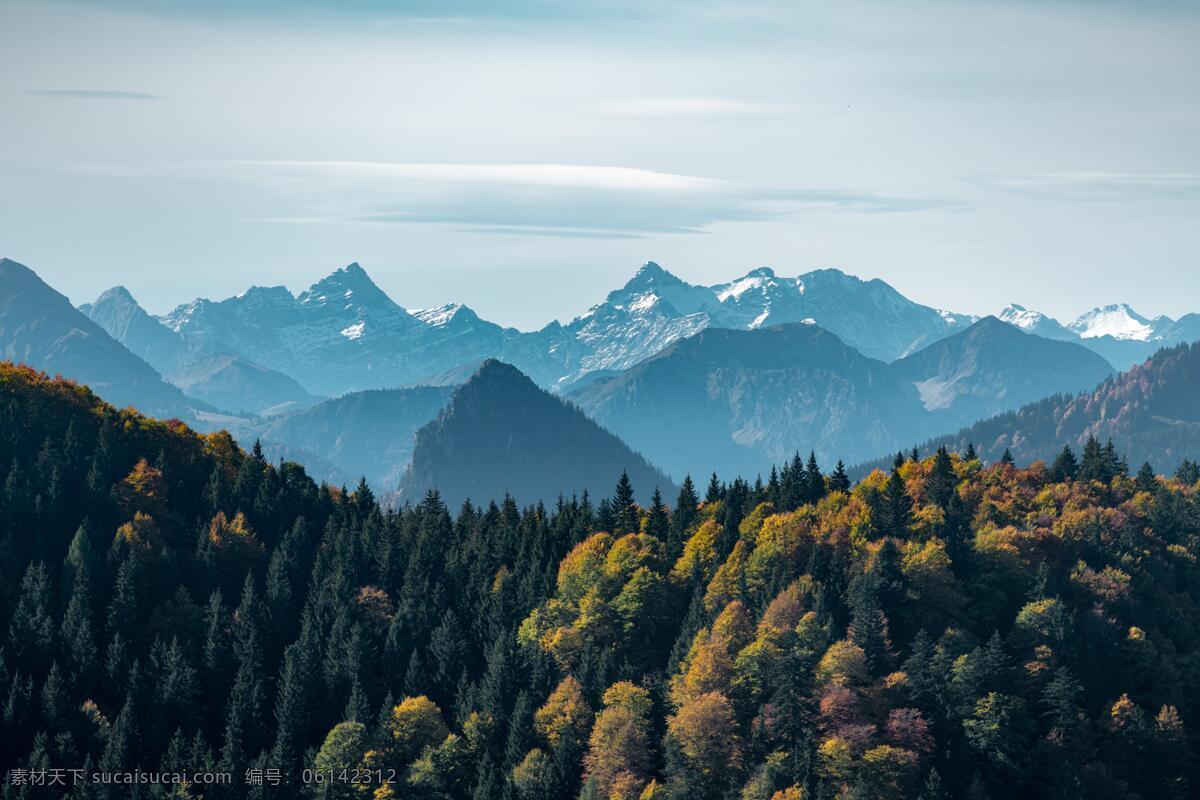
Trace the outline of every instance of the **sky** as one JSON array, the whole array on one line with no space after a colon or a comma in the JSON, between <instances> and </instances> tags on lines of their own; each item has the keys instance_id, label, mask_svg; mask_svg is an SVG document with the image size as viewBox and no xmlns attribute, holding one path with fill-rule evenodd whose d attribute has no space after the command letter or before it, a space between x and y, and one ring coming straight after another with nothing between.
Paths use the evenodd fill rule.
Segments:
<instances>
[{"instance_id":1,"label":"sky","mask_svg":"<svg viewBox=\"0 0 1200 800\"><path fill-rule=\"evenodd\" d=\"M919 303L981 315L1015 302L1068 320L1094 306L1125 301L1147 316L1200 310L1200 4L1167 0L995 0L806 3L711 0L636 2L297 0L125 0L77 2L0 0L0 254L25 263L78 304L120 283L156 314L198 296L222 299L253 285L285 285L297 292L336 268L357 260L399 304L412 309L462 301L490 320L527 329L580 314L651 259L696 284L723 282L762 265L789 276L826 266L885 280Z\"/></svg>"}]
</instances>

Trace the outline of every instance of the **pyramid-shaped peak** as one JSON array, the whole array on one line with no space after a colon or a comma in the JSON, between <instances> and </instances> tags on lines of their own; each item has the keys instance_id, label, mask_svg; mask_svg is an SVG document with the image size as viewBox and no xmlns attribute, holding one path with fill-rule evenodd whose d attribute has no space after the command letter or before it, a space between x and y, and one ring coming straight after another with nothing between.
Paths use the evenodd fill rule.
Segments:
<instances>
[{"instance_id":1,"label":"pyramid-shaped peak","mask_svg":"<svg viewBox=\"0 0 1200 800\"><path fill-rule=\"evenodd\" d=\"M648 261L640 267L633 277L624 287L627 290L643 291L652 288L683 284L683 281L653 261Z\"/></svg>"},{"instance_id":2,"label":"pyramid-shaped peak","mask_svg":"<svg viewBox=\"0 0 1200 800\"><path fill-rule=\"evenodd\" d=\"M355 261L346 266L338 269L316 283L298 297L300 302L306 304L321 304L338 300L351 300L357 304L393 304L391 300L373 281L364 269Z\"/></svg>"},{"instance_id":3,"label":"pyramid-shaped peak","mask_svg":"<svg viewBox=\"0 0 1200 800\"><path fill-rule=\"evenodd\" d=\"M119 302L127 304L137 304L135 299L127 288L122 285L117 285L101 293L97 298L94 305L98 305L105 302Z\"/></svg>"}]
</instances>

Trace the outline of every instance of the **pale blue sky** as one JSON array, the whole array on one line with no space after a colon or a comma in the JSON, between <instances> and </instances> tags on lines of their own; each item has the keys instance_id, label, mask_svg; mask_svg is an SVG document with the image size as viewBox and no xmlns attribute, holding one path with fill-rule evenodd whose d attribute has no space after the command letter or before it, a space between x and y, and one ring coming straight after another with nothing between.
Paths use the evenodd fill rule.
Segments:
<instances>
[{"instance_id":1,"label":"pale blue sky","mask_svg":"<svg viewBox=\"0 0 1200 800\"><path fill-rule=\"evenodd\" d=\"M495 321L530 328L583 311L651 258L692 282L716 282L766 264L787 275L827 266L886 280L916 300L959 311L990 314L1012 300L1068 319L1095 305L1125 300L1146 315L1200 310L1200 10L1183 2L660 2L298 2L4 2L0 11L0 253L27 263L78 303L120 282L155 312L200 295L223 298L254 284L302 288L340 265L358 260L397 301L411 309L461 300Z\"/></svg>"}]
</instances>

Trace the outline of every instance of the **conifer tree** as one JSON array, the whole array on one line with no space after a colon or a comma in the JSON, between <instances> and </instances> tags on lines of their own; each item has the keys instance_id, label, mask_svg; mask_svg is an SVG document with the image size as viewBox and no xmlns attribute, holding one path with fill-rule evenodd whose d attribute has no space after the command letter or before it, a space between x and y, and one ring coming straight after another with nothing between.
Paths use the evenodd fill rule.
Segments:
<instances>
[{"instance_id":1,"label":"conifer tree","mask_svg":"<svg viewBox=\"0 0 1200 800\"><path fill-rule=\"evenodd\" d=\"M653 493L646 523L646 533L660 541L668 541L670 526L670 521L667 509L663 501L660 490L656 487Z\"/></svg>"},{"instance_id":2,"label":"conifer tree","mask_svg":"<svg viewBox=\"0 0 1200 800\"><path fill-rule=\"evenodd\" d=\"M677 557L682 550L684 542L698 515L699 498L696 494L690 474L685 476L670 521L670 531L668 541L668 553L671 558Z\"/></svg>"},{"instance_id":3,"label":"conifer tree","mask_svg":"<svg viewBox=\"0 0 1200 800\"><path fill-rule=\"evenodd\" d=\"M1156 489L1158 484L1156 475L1150 463L1145 461L1139 470L1136 480L1139 491L1153 492Z\"/></svg>"},{"instance_id":4,"label":"conifer tree","mask_svg":"<svg viewBox=\"0 0 1200 800\"><path fill-rule=\"evenodd\" d=\"M89 573L84 567L74 572L74 584L61 629L66 668L73 683L80 689L86 692L92 685L98 665L98 646L93 632Z\"/></svg>"},{"instance_id":5,"label":"conifer tree","mask_svg":"<svg viewBox=\"0 0 1200 800\"><path fill-rule=\"evenodd\" d=\"M706 492L705 499L705 503L712 503L722 499L723 495L722 486L718 480L717 473L714 471L711 476Z\"/></svg>"},{"instance_id":6,"label":"conifer tree","mask_svg":"<svg viewBox=\"0 0 1200 800\"><path fill-rule=\"evenodd\" d=\"M936 451L932 467L930 471L927 483L927 491L929 499L944 510L950 501L950 496L955 490L956 480L951 459L945 446L940 446Z\"/></svg>"},{"instance_id":7,"label":"conifer tree","mask_svg":"<svg viewBox=\"0 0 1200 800\"><path fill-rule=\"evenodd\" d=\"M638 531L638 510L634 500L633 488L627 472L623 469L612 500L612 510L615 516L614 534L620 535Z\"/></svg>"},{"instance_id":8,"label":"conifer tree","mask_svg":"<svg viewBox=\"0 0 1200 800\"><path fill-rule=\"evenodd\" d=\"M820 470L818 464L814 451L810 451L810 453L805 470L805 476L807 483L807 491L806 493L808 502L815 503L819 501L825 495L826 491L825 479Z\"/></svg>"},{"instance_id":9,"label":"conifer tree","mask_svg":"<svg viewBox=\"0 0 1200 800\"><path fill-rule=\"evenodd\" d=\"M1193 485L1200 481L1200 464L1194 461L1185 458L1180 464L1174 475L1175 479L1186 485Z\"/></svg>"},{"instance_id":10,"label":"conifer tree","mask_svg":"<svg viewBox=\"0 0 1200 800\"><path fill-rule=\"evenodd\" d=\"M1098 481L1107 483L1110 477L1103 450L1098 440L1093 436L1089 436L1083 450L1079 471L1079 479L1085 481Z\"/></svg>"},{"instance_id":11,"label":"conifer tree","mask_svg":"<svg viewBox=\"0 0 1200 800\"><path fill-rule=\"evenodd\" d=\"M1050 470L1050 477L1056 482L1064 482L1068 480L1073 480L1077 477L1079 468L1075 455L1069 445L1064 445L1063 449L1055 459Z\"/></svg>"},{"instance_id":12,"label":"conifer tree","mask_svg":"<svg viewBox=\"0 0 1200 800\"><path fill-rule=\"evenodd\" d=\"M839 460L830 476L828 487L830 491L847 492L851 489L851 483L844 466L843 462Z\"/></svg>"},{"instance_id":13,"label":"conifer tree","mask_svg":"<svg viewBox=\"0 0 1200 800\"><path fill-rule=\"evenodd\" d=\"M878 533L906 538L909 532L912 502L908 495L904 482L897 469L893 469L880 502L880 519L877 525Z\"/></svg>"},{"instance_id":14,"label":"conifer tree","mask_svg":"<svg viewBox=\"0 0 1200 800\"><path fill-rule=\"evenodd\" d=\"M50 660L55 646L55 627L52 596L48 572L44 562L29 563L21 582L17 603L10 620L8 632L8 650L12 655L18 667L29 673L41 674Z\"/></svg>"}]
</instances>

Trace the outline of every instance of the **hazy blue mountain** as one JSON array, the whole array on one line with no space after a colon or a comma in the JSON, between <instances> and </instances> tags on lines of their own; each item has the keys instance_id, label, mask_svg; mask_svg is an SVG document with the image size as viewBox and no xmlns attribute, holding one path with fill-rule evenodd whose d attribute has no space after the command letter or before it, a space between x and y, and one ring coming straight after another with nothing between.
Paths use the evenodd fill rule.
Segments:
<instances>
[{"instance_id":1,"label":"hazy blue mountain","mask_svg":"<svg viewBox=\"0 0 1200 800\"><path fill-rule=\"evenodd\" d=\"M1200 340L1200 314L1187 314L1177 320L1161 315L1150 319L1136 312L1128 304L1121 303L1096 308L1084 313L1066 326L1046 315L1014 304L1007 307L998 315L1000 319L1022 330L1048 338L1075 342L1100 355L1117 369L1126 369L1143 361L1160 348Z\"/></svg>"},{"instance_id":2,"label":"hazy blue mountain","mask_svg":"<svg viewBox=\"0 0 1200 800\"><path fill-rule=\"evenodd\" d=\"M863 280L836 269L815 270L793 278L778 278L770 268L759 268L732 282L712 287L722 302L722 313L715 322L716 327L754 328L783 323L810 321L831 332L865 355L884 361L891 361L965 327L975 321L973 317L946 312L912 302L881 279Z\"/></svg>"},{"instance_id":3,"label":"hazy blue mountain","mask_svg":"<svg viewBox=\"0 0 1200 800\"><path fill-rule=\"evenodd\" d=\"M587 413L678 479L687 473L700 476L717 467L724 474L761 475L798 450L814 449L822 460L861 458L917 441L928 435L930 413L923 407L916 387L894 376L885 363L864 356L835 335L815 325L794 323L746 331L712 328L678 342L623 373L591 382L567 396Z\"/></svg>"},{"instance_id":4,"label":"hazy blue mountain","mask_svg":"<svg viewBox=\"0 0 1200 800\"><path fill-rule=\"evenodd\" d=\"M311 405L318 400L293 379L281 373L268 369L235 355L216 353L190 359L170 376L170 381L190 396L198 398L218 408L233 412L277 414L282 411Z\"/></svg>"},{"instance_id":5,"label":"hazy blue mountain","mask_svg":"<svg viewBox=\"0 0 1200 800\"><path fill-rule=\"evenodd\" d=\"M1094 386L1116 371L1104 358L1076 343L1050 340L1037 335L1028 335L990 315L980 320L966 330L941 340L892 364L891 369L898 376L916 386L926 409L937 415L939 425L948 430L1056 393L1077 391Z\"/></svg>"},{"instance_id":6,"label":"hazy blue mountain","mask_svg":"<svg viewBox=\"0 0 1200 800\"><path fill-rule=\"evenodd\" d=\"M792 278L778 278L770 268L758 268L733 281L709 287L690 285L650 261L625 285L566 327L592 351L583 361L583 371L624 369L650 356L672 343L709 327L750 330L778 324L809 321L832 332L864 354L887 362L969 325L974 318L943 312L912 302L881 280L864 281L834 269L817 270Z\"/></svg>"},{"instance_id":7,"label":"hazy blue mountain","mask_svg":"<svg viewBox=\"0 0 1200 800\"><path fill-rule=\"evenodd\" d=\"M147 362L163 375L169 375L178 368L188 349L182 337L144 310L125 287L117 286L104 292L92 303L80 306L79 310L132 352Z\"/></svg>"},{"instance_id":8,"label":"hazy blue mountain","mask_svg":"<svg viewBox=\"0 0 1200 800\"><path fill-rule=\"evenodd\" d=\"M433 420L447 403L455 390L451 385L356 392L320 403L310 408L245 423L235 430L235 435L247 446L260 437L268 448L274 448L311 467L315 473L339 481L355 481L364 475L379 491L394 491L411 457L414 437L418 429ZM305 454L313 454L337 471L324 470L322 463L313 463Z\"/></svg>"},{"instance_id":9,"label":"hazy blue mountain","mask_svg":"<svg viewBox=\"0 0 1200 800\"><path fill-rule=\"evenodd\" d=\"M177 308L163 318L163 323L189 340L205 342L210 350L237 354L289 375L314 394L336 395L357 389L406 383L414 361L412 353L396 344L424 325L385 295L355 263L318 282L297 297L283 287L253 287L241 295L218 302L201 299Z\"/></svg>"},{"instance_id":10,"label":"hazy blue mountain","mask_svg":"<svg viewBox=\"0 0 1200 800\"><path fill-rule=\"evenodd\" d=\"M125 287L118 286L103 293L95 302L80 306L80 310L118 341L154 366L167 380L190 396L227 411L254 414L313 404L317 400L291 377L257 364L242 356L212 350L219 342L201 339L190 340L168 327L144 310Z\"/></svg>"},{"instance_id":11,"label":"hazy blue mountain","mask_svg":"<svg viewBox=\"0 0 1200 800\"><path fill-rule=\"evenodd\" d=\"M982 421L954 433L931 439L919 449L926 454L943 445L960 452L972 443L985 461L999 460L1007 448L1019 464L1025 464L1039 459L1051 462L1065 444L1071 446L1078 456L1089 435L1103 442L1112 439L1118 453L1126 458L1133 472L1145 461L1161 473L1171 474L1183 459L1195 459L1200 447L1200 342L1161 349L1145 362L1104 381L1087 392L1054 395ZM858 467L857 473L886 464L886 459Z\"/></svg>"},{"instance_id":12,"label":"hazy blue mountain","mask_svg":"<svg viewBox=\"0 0 1200 800\"><path fill-rule=\"evenodd\" d=\"M564 325L554 321L538 331L524 332L490 323L459 303L410 312L390 300L356 263L341 269L296 297L283 287L255 288L223 301L197 300L173 310L161 320L196 350L231 353L287 374L314 393L335 395L354 390L424 384L449 371L493 357L513 364L540 385L563 390L592 372L614 372L627 369L671 344L709 327L751 329L779 323L813 320L869 355L891 360L965 327L973 320L912 303L881 280L863 281L835 270L819 270L794 278L778 278L764 267L731 282L709 287L688 284L651 261L586 313Z\"/></svg>"},{"instance_id":13,"label":"hazy blue mountain","mask_svg":"<svg viewBox=\"0 0 1200 800\"><path fill-rule=\"evenodd\" d=\"M101 397L117 406L133 405L145 413L161 417L178 417L194 423L196 411L211 410L205 403L189 399L177 388L164 381L151 365L131 352L71 304L69 300L46 284L30 268L9 259L0 259L0 359L24 363L53 375L58 374L89 386Z\"/></svg>"},{"instance_id":14,"label":"hazy blue mountain","mask_svg":"<svg viewBox=\"0 0 1200 800\"><path fill-rule=\"evenodd\" d=\"M567 496L587 491L595 498L610 495L617 475L627 469L639 500L648 499L656 485L669 497L675 488L669 479L609 431L604 430L575 407L538 387L515 367L490 359L462 386L456 389L444 411L417 432L411 463L401 482L400 500L418 502L429 488L436 488L452 509L468 498L481 503L511 493L523 502L554 501L560 493Z\"/></svg>"},{"instance_id":15,"label":"hazy blue mountain","mask_svg":"<svg viewBox=\"0 0 1200 800\"><path fill-rule=\"evenodd\" d=\"M190 342L205 342L209 350L234 353L287 374L315 394L337 395L364 389L419 385L462 365L500 356L517 359L542 381L550 382L571 368L572 351L560 326L548 326L540 332L525 333L480 319L470 308L457 304L410 313L385 295L357 263L338 270L295 297L285 287L253 288L239 296L220 301L200 299L179 307L162 318L163 323Z\"/></svg>"}]
</instances>

